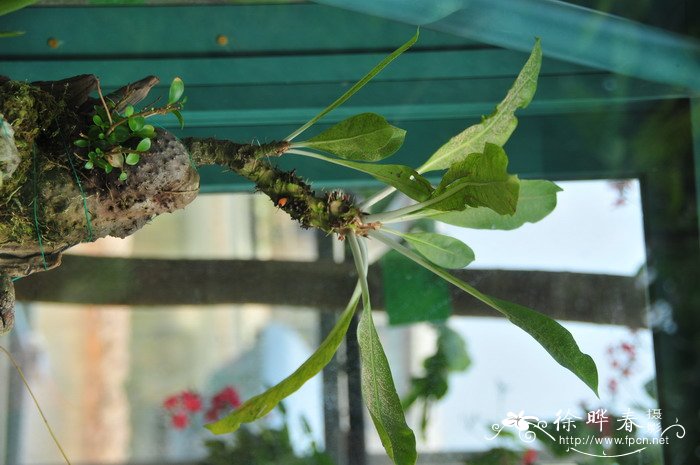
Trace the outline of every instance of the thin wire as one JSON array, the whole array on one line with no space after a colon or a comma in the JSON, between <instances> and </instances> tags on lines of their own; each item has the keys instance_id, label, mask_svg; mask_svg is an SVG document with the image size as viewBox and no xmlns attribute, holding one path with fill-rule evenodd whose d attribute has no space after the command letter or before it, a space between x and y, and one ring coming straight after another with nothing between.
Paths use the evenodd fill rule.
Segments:
<instances>
[{"instance_id":1,"label":"thin wire","mask_svg":"<svg viewBox=\"0 0 700 465\"><path fill-rule=\"evenodd\" d=\"M87 199L73 161L71 152L68 146L66 144L66 151L70 165L76 181L78 187L81 194L86 220L86 225L88 232L88 242L92 242L94 235L91 220L91 216L87 204Z\"/></svg>"},{"instance_id":2,"label":"thin wire","mask_svg":"<svg viewBox=\"0 0 700 465\"><path fill-rule=\"evenodd\" d=\"M71 463L57 438L37 400L24 374L19 365L10 352L2 346L0 346L0 350L7 356L14 367L17 371L22 381L30 395L44 423L54 442L58 448L66 463L66 464L71 465Z\"/></svg>"},{"instance_id":3,"label":"thin wire","mask_svg":"<svg viewBox=\"0 0 700 465\"><path fill-rule=\"evenodd\" d=\"M81 196L86 220L86 227L88 231L88 242L92 242L94 239L94 233L91 220L91 216L87 204L87 197L85 193L72 157L72 153L63 131L62 130L57 120L56 125L58 130L63 136L63 142L67 157L70 165Z\"/></svg>"},{"instance_id":4,"label":"thin wire","mask_svg":"<svg viewBox=\"0 0 700 465\"><path fill-rule=\"evenodd\" d=\"M38 242L41 254L44 270L48 270L48 266L45 258L45 254L41 232L39 224L38 213L38 203L37 168L37 161L36 146L35 143L32 147L33 161L33 184L34 196L33 207L34 219L35 227L38 239Z\"/></svg>"}]
</instances>

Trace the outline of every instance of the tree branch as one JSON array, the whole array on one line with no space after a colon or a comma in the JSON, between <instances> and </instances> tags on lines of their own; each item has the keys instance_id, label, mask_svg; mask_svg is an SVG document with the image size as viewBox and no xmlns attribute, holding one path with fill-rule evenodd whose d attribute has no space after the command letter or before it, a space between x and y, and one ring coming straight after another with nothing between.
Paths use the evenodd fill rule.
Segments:
<instances>
[{"instance_id":1,"label":"tree branch","mask_svg":"<svg viewBox=\"0 0 700 465\"><path fill-rule=\"evenodd\" d=\"M261 145L239 144L227 140L186 138L181 141L189 151L194 163L198 165L207 165L214 164L224 166L255 183L257 189L270 197L274 204L287 213L305 228L317 228L327 233L338 233L342 237L358 224L361 212L359 208L355 206L351 197L339 192L330 192L318 197L308 184L293 172L283 171L271 164L267 159L281 156L289 147L289 142L281 141Z\"/></svg>"}]
</instances>

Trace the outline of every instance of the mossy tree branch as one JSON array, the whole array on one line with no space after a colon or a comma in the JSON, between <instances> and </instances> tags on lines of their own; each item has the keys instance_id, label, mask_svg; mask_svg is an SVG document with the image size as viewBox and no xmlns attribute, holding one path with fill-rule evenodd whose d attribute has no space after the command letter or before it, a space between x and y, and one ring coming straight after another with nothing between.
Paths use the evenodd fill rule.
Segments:
<instances>
[{"instance_id":1,"label":"mossy tree branch","mask_svg":"<svg viewBox=\"0 0 700 465\"><path fill-rule=\"evenodd\" d=\"M70 144L92 120L90 109L98 100L88 97L97 84L95 76L83 75L61 81L30 84L4 79L0 79L0 114L14 133L14 138L6 137L1 141L15 155L2 163L3 183L0 188L0 275L2 282L0 332L11 328L14 294L11 279L59 266L62 252L73 245L107 236L125 237L133 233L157 215L183 208L199 194L199 177L193 165L221 165L248 179L278 207L287 213L304 228L317 228L328 234L336 233L343 237L351 231L363 235L370 226L362 224L362 214L350 196L338 191L317 194L296 172L283 171L269 161L288 151L290 143L282 141L262 145L242 144L224 140L189 138L179 141L166 131L157 129L151 148L131 170L127 180L123 182L98 170L83 170L77 149ZM147 77L109 95L121 105L136 103L158 82L155 77Z\"/></svg>"},{"instance_id":2,"label":"mossy tree branch","mask_svg":"<svg viewBox=\"0 0 700 465\"><path fill-rule=\"evenodd\" d=\"M293 172L283 171L271 164L267 159L281 156L289 147L289 142L282 141L259 145L239 144L227 140L187 138L181 141L189 151L194 162L198 165L209 165L213 164L227 167L238 174L255 183L257 189L270 197L275 204L306 228L317 228L327 233L337 233L343 236L360 224L361 211L354 204L351 197L340 192L332 192L319 196L312 190L310 185Z\"/></svg>"}]
</instances>

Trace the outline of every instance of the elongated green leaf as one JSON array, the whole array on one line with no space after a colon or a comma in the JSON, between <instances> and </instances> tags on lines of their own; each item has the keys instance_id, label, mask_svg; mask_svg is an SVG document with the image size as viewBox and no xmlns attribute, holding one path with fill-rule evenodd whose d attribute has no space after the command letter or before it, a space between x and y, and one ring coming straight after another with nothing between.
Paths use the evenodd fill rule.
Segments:
<instances>
[{"instance_id":1,"label":"elongated green leaf","mask_svg":"<svg viewBox=\"0 0 700 465\"><path fill-rule=\"evenodd\" d=\"M182 96L184 92L184 83L181 78L177 77L173 79L173 80L170 86L169 91L168 104L172 104L178 101Z\"/></svg>"},{"instance_id":2,"label":"elongated green leaf","mask_svg":"<svg viewBox=\"0 0 700 465\"><path fill-rule=\"evenodd\" d=\"M475 288L455 277L445 270L434 265L422 257L402 245L379 233L372 232L370 236L378 239L437 275L503 314L512 322L532 336L558 363L572 372L578 377L598 395L598 375L595 363L590 356L581 352L571 333L556 321L545 315L523 306L483 294Z\"/></svg>"},{"instance_id":3,"label":"elongated green leaf","mask_svg":"<svg viewBox=\"0 0 700 465\"><path fill-rule=\"evenodd\" d=\"M28 6L36 2L38 0L4 0L0 2L0 16L1 16Z\"/></svg>"},{"instance_id":4,"label":"elongated green leaf","mask_svg":"<svg viewBox=\"0 0 700 465\"><path fill-rule=\"evenodd\" d=\"M430 183L421 175L411 168L403 165L385 164L377 164L363 163L329 157L311 152L293 149L286 153L300 155L319 159L331 163L347 167L370 175L381 182L392 186L411 198L420 202L429 198L434 190Z\"/></svg>"},{"instance_id":5,"label":"elongated green leaf","mask_svg":"<svg viewBox=\"0 0 700 465\"><path fill-rule=\"evenodd\" d=\"M519 181L517 177L507 173L508 158L502 148L493 144L486 144L484 152L473 154L466 159L453 165L446 173L437 189L432 193L432 199L441 199L429 207L432 209L446 211L461 211L468 206L475 207L487 207L500 214L515 214L519 191Z\"/></svg>"},{"instance_id":6,"label":"elongated green leaf","mask_svg":"<svg viewBox=\"0 0 700 465\"><path fill-rule=\"evenodd\" d=\"M468 128L451 139L434 153L418 170L421 173L450 167L454 163L465 159L470 154L483 152L486 142L501 146L505 144L517 125L517 118L513 115L518 108L525 108L531 101L536 90L542 55L539 38L537 40L530 56L506 96L497 106L494 112L479 123Z\"/></svg>"},{"instance_id":7,"label":"elongated green leaf","mask_svg":"<svg viewBox=\"0 0 700 465\"><path fill-rule=\"evenodd\" d=\"M384 159L396 152L402 145L406 132L389 124L384 117L373 113L363 113L351 117L335 125L318 135L298 145L331 153L344 159L363 161L376 161Z\"/></svg>"},{"instance_id":8,"label":"elongated green leaf","mask_svg":"<svg viewBox=\"0 0 700 465\"><path fill-rule=\"evenodd\" d=\"M515 214L511 216L501 215L488 208L483 207L473 208L468 208L462 211L452 212L433 211L422 216L438 221L466 228L498 230L511 230L519 227L526 223L536 223L553 211L557 203L557 195L562 189L552 182L543 180L520 180L520 187Z\"/></svg>"},{"instance_id":9,"label":"elongated green leaf","mask_svg":"<svg viewBox=\"0 0 700 465\"><path fill-rule=\"evenodd\" d=\"M21 36L25 34L25 31L0 31L0 38L8 38L17 37Z\"/></svg>"},{"instance_id":10,"label":"elongated green leaf","mask_svg":"<svg viewBox=\"0 0 700 465\"><path fill-rule=\"evenodd\" d=\"M390 63L414 44L417 40L419 36L418 30L415 35L408 41L381 61L347 91L340 97L328 106L313 118L288 136L285 140L290 141L296 137L334 109L346 101L358 91L380 72Z\"/></svg>"},{"instance_id":11,"label":"elongated green leaf","mask_svg":"<svg viewBox=\"0 0 700 465\"><path fill-rule=\"evenodd\" d=\"M362 313L358 327L357 336L360 348L362 389L364 399L381 441L389 456L396 465L414 465L417 458L415 436L406 423L400 399L397 393L387 359L373 321L370 308L365 308Z\"/></svg>"},{"instance_id":12,"label":"elongated green leaf","mask_svg":"<svg viewBox=\"0 0 700 465\"><path fill-rule=\"evenodd\" d=\"M285 398L298 390L303 384L316 375L329 363L345 336L356 309L360 294L358 286L347 307L340 317L338 322L315 352L292 374L273 387L261 394L251 398L242 404L238 409L219 421L205 426L215 434L222 434L236 431L244 423L252 422L266 415Z\"/></svg>"},{"instance_id":13,"label":"elongated green leaf","mask_svg":"<svg viewBox=\"0 0 700 465\"><path fill-rule=\"evenodd\" d=\"M417 457L415 436L406 423L400 399L396 390L388 362L373 322L367 274L368 266L365 244L360 244L357 237L353 232L347 236L358 274L358 278L362 291L363 310L357 330L357 337L360 349L362 391L364 400L384 448L396 465L414 465Z\"/></svg>"},{"instance_id":14,"label":"elongated green leaf","mask_svg":"<svg viewBox=\"0 0 700 465\"><path fill-rule=\"evenodd\" d=\"M598 395L598 374L594 360L589 355L582 353L570 332L553 319L545 315L521 305L481 294L478 298L502 313L513 323L531 335L559 364L568 369L576 375ZM468 287L464 282L462 287L465 291ZM476 296L474 292L469 293Z\"/></svg>"},{"instance_id":15,"label":"elongated green leaf","mask_svg":"<svg viewBox=\"0 0 700 465\"><path fill-rule=\"evenodd\" d=\"M180 111L176 110L175 109L172 113L177 119L180 125L180 128L183 129L184 127L184 119Z\"/></svg>"},{"instance_id":16,"label":"elongated green leaf","mask_svg":"<svg viewBox=\"0 0 700 465\"><path fill-rule=\"evenodd\" d=\"M400 234L413 248L430 261L435 264L444 268L453 269L460 269L465 267L473 261L475 257L473 250L465 244L457 239L442 234L427 232L420 233Z\"/></svg>"}]
</instances>

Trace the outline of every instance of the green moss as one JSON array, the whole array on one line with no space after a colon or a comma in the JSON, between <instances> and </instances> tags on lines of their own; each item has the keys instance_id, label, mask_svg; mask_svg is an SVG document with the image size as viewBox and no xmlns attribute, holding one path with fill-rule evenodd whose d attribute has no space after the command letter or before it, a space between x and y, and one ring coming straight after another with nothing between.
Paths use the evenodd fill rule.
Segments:
<instances>
[{"instance_id":1,"label":"green moss","mask_svg":"<svg viewBox=\"0 0 700 465\"><path fill-rule=\"evenodd\" d=\"M20 157L20 163L13 175L5 181L0 189L0 242L16 242L22 244L36 240L33 207L35 184L40 185L45 171L62 162L54 158L65 153L65 145L77 127L77 116L66 109L66 105L49 94L24 82L10 81L0 87L0 114L12 125L15 141ZM49 226L50 221L45 220L40 212L39 219L40 223ZM36 157L37 167L35 176L34 157Z\"/></svg>"}]
</instances>

